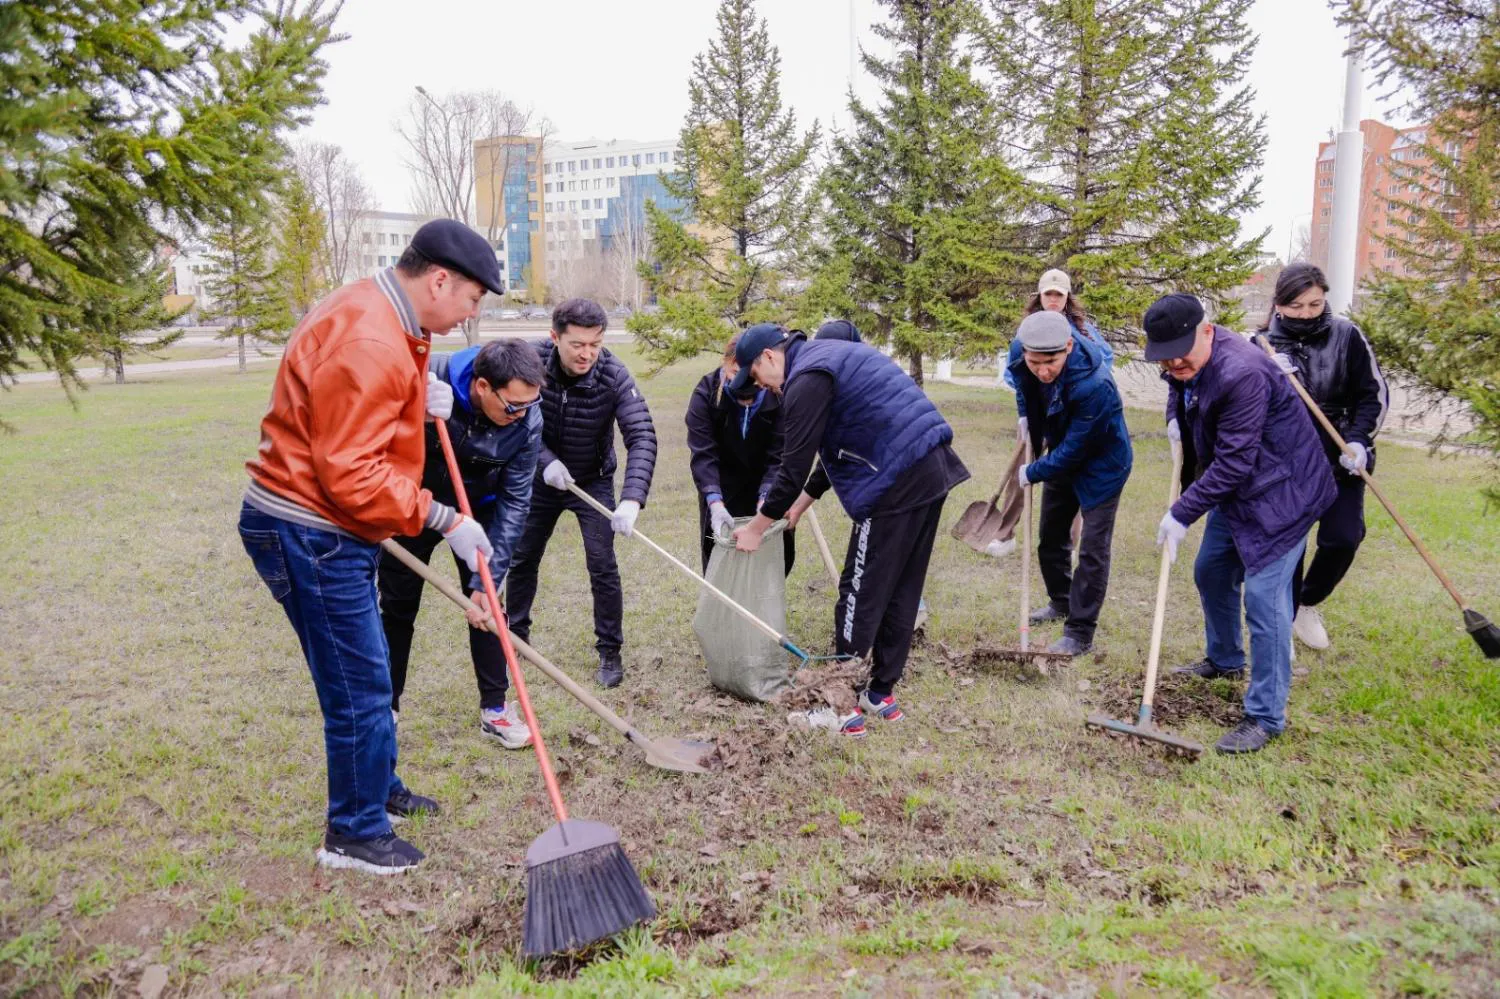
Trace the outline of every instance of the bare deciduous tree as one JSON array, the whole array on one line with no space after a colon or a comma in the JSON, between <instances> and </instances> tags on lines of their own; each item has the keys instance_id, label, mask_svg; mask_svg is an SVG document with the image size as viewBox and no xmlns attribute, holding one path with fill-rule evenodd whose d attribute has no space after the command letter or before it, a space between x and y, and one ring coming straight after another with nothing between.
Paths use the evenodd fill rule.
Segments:
<instances>
[{"instance_id":1,"label":"bare deciduous tree","mask_svg":"<svg viewBox=\"0 0 1500 999\"><path fill-rule=\"evenodd\" d=\"M338 145L308 141L295 146L294 166L311 193L328 226L326 249L320 262L327 287L337 287L349 279L351 269L358 261L357 236L361 223L378 209L374 194L362 177L358 168Z\"/></svg>"},{"instance_id":2,"label":"bare deciduous tree","mask_svg":"<svg viewBox=\"0 0 1500 999\"><path fill-rule=\"evenodd\" d=\"M523 222L519 236L529 239L529 204L540 196L531 186L547 135L552 131L549 121L530 107L524 109L498 91L461 91L437 97L419 88L395 127L410 151L407 165L413 181L413 204L419 214L457 219L480 229L494 247L499 248L511 221ZM505 179L523 162L527 188L519 210L505 199ZM477 323L468 323L464 329L471 344L478 340Z\"/></svg>"}]
</instances>

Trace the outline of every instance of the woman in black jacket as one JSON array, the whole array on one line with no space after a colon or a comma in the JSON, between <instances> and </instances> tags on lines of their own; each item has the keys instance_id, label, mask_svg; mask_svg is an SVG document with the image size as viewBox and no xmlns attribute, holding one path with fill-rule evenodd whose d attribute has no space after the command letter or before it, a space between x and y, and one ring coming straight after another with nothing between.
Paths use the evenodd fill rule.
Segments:
<instances>
[{"instance_id":1,"label":"woman in black jacket","mask_svg":"<svg viewBox=\"0 0 1500 999\"><path fill-rule=\"evenodd\" d=\"M739 370L734 356L738 335L728 342L722 365L704 376L695 388L686 413L687 441L692 454L691 471L699 496L700 532L703 567L706 572L716 532L728 536L735 518L753 516L779 470L783 436L779 396L763 389L744 399L735 399L725 388ZM783 533L786 573L790 572L795 560L794 534L789 531Z\"/></svg>"},{"instance_id":2,"label":"woman in black jacket","mask_svg":"<svg viewBox=\"0 0 1500 999\"><path fill-rule=\"evenodd\" d=\"M1306 262L1296 262L1283 269L1276 282L1272 309L1262 330L1277 352L1283 369L1292 369L1326 416L1355 453L1353 457L1344 454L1319 425L1318 430L1334 472L1338 498L1319 521L1316 553L1304 571L1300 564L1293 581L1294 635L1311 649L1326 649L1330 643L1318 607L1332 592L1350 568L1365 534L1363 511L1364 483L1357 469L1374 470L1374 439L1383 423L1388 406L1388 389L1368 340L1352 321L1333 314L1326 300L1329 284L1319 268Z\"/></svg>"}]
</instances>

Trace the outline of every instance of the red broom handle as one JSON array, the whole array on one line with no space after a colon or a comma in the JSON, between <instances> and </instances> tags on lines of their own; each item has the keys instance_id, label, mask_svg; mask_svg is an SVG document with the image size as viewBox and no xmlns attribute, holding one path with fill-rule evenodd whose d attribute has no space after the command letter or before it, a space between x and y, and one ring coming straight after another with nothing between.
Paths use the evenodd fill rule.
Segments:
<instances>
[{"instance_id":1,"label":"red broom handle","mask_svg":"<svg viewBox=\"0 0 1500 999\"><path fill-rule=\"evenodd\" d=\"M509 636L508 624L498 598L494 582L486 559L481 556L478 560L479 575L497 627L497 633L527 724L531 731L536 755L550 802L558 822L567 822L568 815L542 734L532 707L522 671ZM436 428L460 510L464 516L473 516L446 424L444 419L434 419Z\"/></svg>"}]
</instances>

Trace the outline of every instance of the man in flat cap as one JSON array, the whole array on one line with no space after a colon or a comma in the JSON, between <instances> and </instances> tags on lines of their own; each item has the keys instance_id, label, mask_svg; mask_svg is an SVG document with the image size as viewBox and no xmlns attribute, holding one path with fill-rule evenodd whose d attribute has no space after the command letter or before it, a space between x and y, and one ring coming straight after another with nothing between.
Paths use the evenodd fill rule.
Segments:
<instances>
[{"instance_id":1,"label":"man in flat cap","mask_svg":"<svg viewBox=\"0 0 1500 999\"><path fill-rule=\"evenodd\" d=\"M785 516L792 525L830 484L853 524L835 610L835 644L839 654L871 658L871 677L858 698L858 711L839 721L842 734L864 736L866 714L892 724L905 717L893 693L908 659L919 601L947 493L970 476L951 446L953 431L932 402L903 370L877 349L862 343L820 338L808 342L804 334L769 323L754 325L741 334L735 350L740 369L728 390L738 396L755 384L782 395L785 438L780 469L757 515L734 533L739 550L756 551L771 523ZM816 456L822 467L808 479Z\"/></svg>"},{"instance_id":2,"label":"man in flat cap","mask_svg":"<svg viewBox=\"0 0 1500 999\"><path fill-rule=\"evenodd\" d=\"M1291 677L1292 577L1304 550L1308 531L1335 499L1336 488L1326 456L1307 411L1277 364L1260 349L1233 332L1207 321L1201 304L1193 295L1171 294L1156 301L1145 314L1146 360L1159 362L1169 387L1166 418L1176 422L1184 453L1182 494L1162 519L1157 538L1173 559L1191 524L1207 515L1205 533L1193 568L1205 623L1206 656L1176 671L1204 678L1244 676L1246 662L1241 621L1241 604L1250 635L1250 677L1244 698L1244 719L1216 744L1220 753L1256 753L1284 730Z\"/></svg>"},{"instance_id":3,"label":"man in flat cap","mask_svg":"<svg viewBox=\"0 0 1500 999\"><path fill-rule=\"evenodd\" d=\"M1032 624L1064 619L1063 634L1047 651L1074 656L1090 651L1108 583L1113 530L1121 494L1130 473L1133 457L1121 399L1105 355L1097 343L1078 331L1061 312L1039 311L1025 317L1010 348L1008 369L1014 381L1019 419L1029 437L1034 460L1018 469L1019 487L1043 483L1037 560L1048 591L1049 604L1031 615ZM1083 523L1077 572L1072 572L1072 523L1081 510Z\"/></svg>"},{"instance_id":4,"label":"man in flat cap","mask_svg":"<svg viewBox=\"0 0 1500 999\"><path fill-rule=\"evenodd\" d=\"M422 851L393 834L391 823L417 813L436 813L437 803L408 791L395 774L396 748L390 668L375 591L381 539L436 530L473 572L493 550L484 528L422 489L425 420L451 416L453 389L428 377L431 338L476 315L485 291L502 292L495 254L483 237L453 219L424 224L394 267L335 291L310 311L293 333L277 372L256 458L246 464L251 478L242 506L238 530L255 569L285 612L301 645L323 713L329 801L320 865L387 875L409 870L423 859Z\"/></svg>"}]
</instances>

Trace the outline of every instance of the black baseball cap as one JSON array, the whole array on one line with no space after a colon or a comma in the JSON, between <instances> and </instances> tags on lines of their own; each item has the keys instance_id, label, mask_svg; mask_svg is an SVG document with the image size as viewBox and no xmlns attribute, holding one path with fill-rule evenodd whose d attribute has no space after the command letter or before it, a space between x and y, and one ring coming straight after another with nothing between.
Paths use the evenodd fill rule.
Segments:
<instances>
[{"instance_id":1,"label":"black baseball cap","mask_svg":"<svg viewBox=\"0 0 1500 999\"><path fill-rule=\"evenodd\" d=\"M1198 329L1205 317L1203 306L1195 296L1183 293L1174 293L1162 297L1150 306L1145 315L1143 325L1146 335L1145 359L1149 361L1173 360L1184 356L1192 350Z\"/></svg>"},{"instance_id":2,"label":"black baseball cap","mask_svg":"<svg viewBox=\"0 0 1500 999\"><path fill-rule=\"evenodd\" d=\"M751 386L751 366L764 350L774 348L787 340L790 335L785 327L774 323L761 323L748 328L740 335L736 345L735 355L739 368L727 391L737 396L744 395Z\"/></svg>"},{"instance_id":3,"label":"black baseball cap","mask_svg":"<svg viewBox=\"0 0 1500 999\"><path fill-rule=\"evenodd\" d=\"M436 264L454 271L478 283L497 295L504 295L504 290L495 253L485 238L463 223L450 219L436 219L421 226L412 238L410 246L424 257Z\"/></svg>"}]
</instances>

